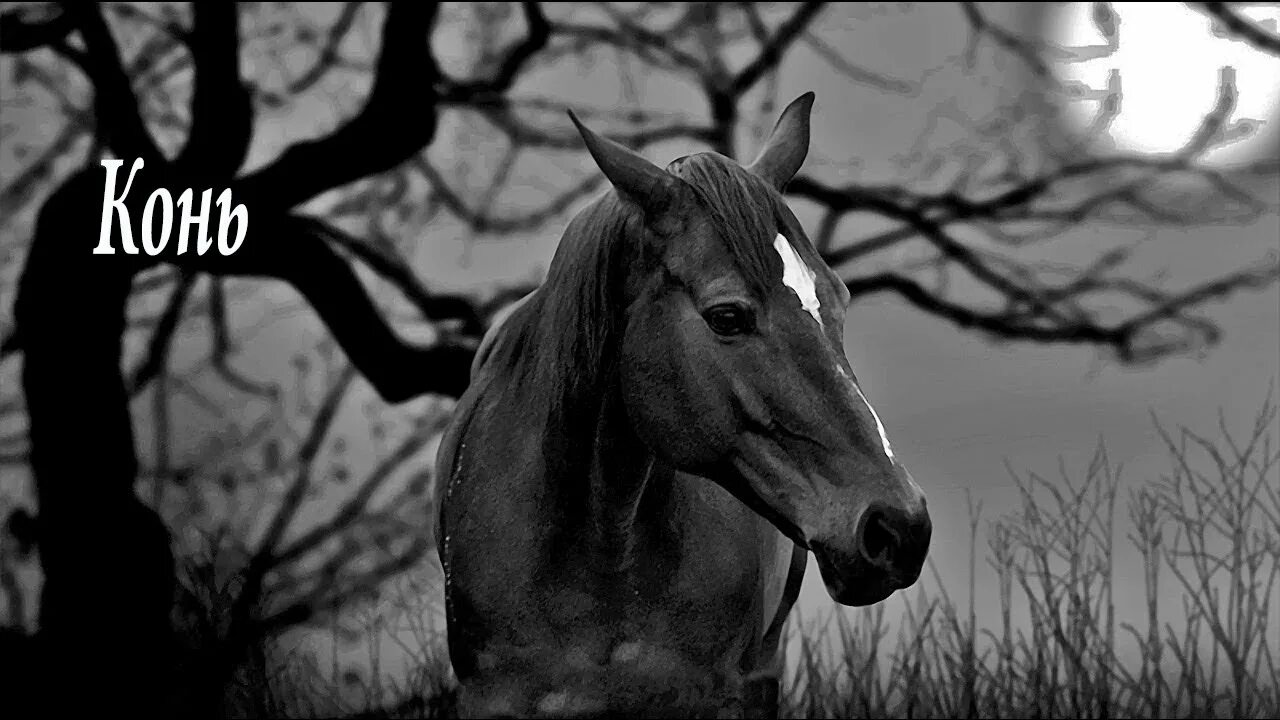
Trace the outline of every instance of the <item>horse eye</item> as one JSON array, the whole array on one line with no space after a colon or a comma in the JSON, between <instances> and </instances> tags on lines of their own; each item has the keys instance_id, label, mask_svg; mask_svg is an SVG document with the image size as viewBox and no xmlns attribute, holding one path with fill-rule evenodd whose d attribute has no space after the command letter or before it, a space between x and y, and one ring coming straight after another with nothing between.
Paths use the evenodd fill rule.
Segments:
<instances>
[{"instance_id":1,"label":"horse eye","mask_svg":"<svg viewBox=\"0 0 1280 720\"><path fill-rule=\"evenodd\" d=\"M751 317L748 311L737 305L725 304L713 307L704 314L704 319L714 332L723 336L733 336L748 332L751 328Z\"/></svg>"}]
</instances>

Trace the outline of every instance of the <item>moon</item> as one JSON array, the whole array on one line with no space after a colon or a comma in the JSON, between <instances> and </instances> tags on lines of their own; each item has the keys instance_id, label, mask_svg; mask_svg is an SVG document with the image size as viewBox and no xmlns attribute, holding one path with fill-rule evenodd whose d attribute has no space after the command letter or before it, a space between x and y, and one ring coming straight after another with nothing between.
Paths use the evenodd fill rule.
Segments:
<instances>
[{"instance_id":1,"label":"moon","mask_svg":"<svg viewBox=\"0 0 1280 720\"><path fill-rule=\"evenodd\" d=\"M1109 4L1072 2L1048 11L1047 26L1056 55L1048 63L1068 91L1065 113L1084 133L1095 127L1107 104L1115 102L1115 89L1121 90L1110 124L1101 129L1119 151L1156 155L1176 152L1188 145L1218 100L1221 68L1228 67L1236 88L1235 107L1226 118L1221 137L1200 157L1203 164L1227 168L1255 159L1277 147L1280 126L1280 59L1237 39L1216 35L1211 17L1177 2L1121 2ZM1280 26L1280 5L1250 6L1242 3L1234 9L1265 31L1274 34Z\"/></svg>"}]
</instances>

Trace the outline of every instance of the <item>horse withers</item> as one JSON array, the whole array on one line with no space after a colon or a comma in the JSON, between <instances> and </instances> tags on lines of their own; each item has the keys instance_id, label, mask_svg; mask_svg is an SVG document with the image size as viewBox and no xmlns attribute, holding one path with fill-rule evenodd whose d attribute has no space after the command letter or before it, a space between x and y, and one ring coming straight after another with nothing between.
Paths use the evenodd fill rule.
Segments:
<instances>
[{"instance_id":1,"label":"horse withers","mask_svg":"<svg viewBox=\"0 0 1280 720\"><path fill-rule=\"evenodd\" d=\"M895 455L842 350L847 289L819 256L780 193L808 155L811 92L787 106L758 158L747 168L710 151L683 157L663 169L572 119L612 188L570 220L542 286L519 302L486 336L473 367L473 380L438 451L439 553L445 575L448 641L463 715L545 717L733 713L748 695L775 688L781 661L779 638L812 550L831 598L844 605L869 606L916 582L932 531L924 495Z\"/></svg>"}]
</instances>

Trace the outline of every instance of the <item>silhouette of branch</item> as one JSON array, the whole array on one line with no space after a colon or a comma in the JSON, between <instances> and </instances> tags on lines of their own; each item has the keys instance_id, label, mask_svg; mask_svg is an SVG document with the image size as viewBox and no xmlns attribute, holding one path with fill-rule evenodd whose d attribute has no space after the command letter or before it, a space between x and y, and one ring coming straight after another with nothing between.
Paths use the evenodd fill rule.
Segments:
<instances>
[{"instance_id":1,"label":"silhouette of branch","mask_svg":"<svg viewBox=\"0 0 1280 720\"><path fill-rule=\"evenodd\" d=\"M534 125L520 118L514 113L508 101L504 98L492 101L479 101L468 103L469 107L478 113L504 134L511 143L527 148L573 150L581 150L581 136L574 131L571 124L565 121L552 130ZM716 127L673 120L632 130L608 132L606 136L633 149L659 142L682 138L706 142L710 142L718 132Z\"/></svg>"},{"instance_id":2,"label":"silhouette of branch","mask_svg":"<svg viewBox=\"0 0 1280 720\"><path fill-rule=\"evenodd\" d=\"M218 275L271 278L286 281L300 292L323 321L346 354L384 399L397 403L431 391L456 396L469 384L470 364L476 341L446 338L424 349L403 343L388 324L348 262L330 246L335 242L362 253L362 258L374 260L373 268L403 282L399 286L427 317L444 314L464 315L463 320L473 325L473 311L455 297L436 298L420 288L414 276L392 259L377 255L369 245L345 237L342 233L319 220L296 215L258 217L257 232L273 241L245 244L236 254L202 266L205 271Z\"/></svg>"},{"instance_id":3,"label":"silhouette of branch","mask_svg":"<svg viewBox=\"0 0 1280 720\"><path fill-rule=\"evenodd\" d=\"M0 436L0 464L24 464L29 461L29 452L25 447L28 442L26 434L14 434L12 435ZM23 447L20 449L7 447L12 445Z\"/></svg>"},{"instance_id":4,"label":"silhouette of branch","mask_svg":"<svg viewBox=\"0 0 1280 720\"><path fill-rule=\"evenodd\" d=\"M973 34L966 53L971 62L981 35L989 36L995 44L1024 61L1038 77L1045 78L1053 77L1047 65L1032 44L991 21L984 15L975 2L961 2L959 4Z\"/></svg>"},{"instance_id":5,"label":"silhouette of branch","mask_svg":"<svg viewBox=\"0 0 1280 720\"><path fill-rule=\"evenodd\" d=\"M271 559L298 511L311 484L314 464L336 416L356 377L356 368L349 363L341 369L335 382L329 387L316 413L307 436L297 452L297 472L256 550L248 574L251 579L256 575L259 581L272 565Z\"/></svg>"},{"instance_id":6,"label":"silhouette of branch","mask_svg":"<svg viewBox=\"0 0 1280 720\"><path fill-rule=\"evenodd\" d=\"M352 565L357 556L355 549L341 551L314 574L314 580L310 583L312 590L293 602L254 623L255 634L270 635L282 630L311 622L329 612L336 610L356 598L374 594L382 583L416 566L431 548L431 542L422 538L412 540L408 549L394 554L368 571L349 578L343 578L342 570Z\"/></svg>"},{"instance_id":7,"label":"silhouette of branch","mask_svg":"<svg viewBox=\"0 0 1280 720\"><path fill-rule=\"evenodd\" d=\"M762 48L757 56L733 78L729 92L736 97L746 92L770 69L777 66L786 51L801 35L807 26L826 5L822 2L805 2L785 21Z\"/></svg>"},{"instance_id":8,"label":"silhouette of branch","mask_svg":"<svg viewBox=\"0 0 1280 720\"><path fill-rule=\"evenodd\" d=\"M1202 304L1207 301L1218 300L1244 289L1260 289L1270 286L1280 275L1280 263L1263 263L1253 268L1245 269L1199 285L1182 293L1166 298L1150 310L1127 321L1122 327L1130 331L1134 331L1163 319L1172 319L1187 308Z\"/></svg>"},{"instance_id":9,"label":"silhouette of branch","mask_svg":"<svg viewBox=\"0 0 1280 720\"><path fill-rule=\"evenodd\" d=\"M701 60L675 46L668 36L650 29L617 13L612 13L612 18L621 25L617 29L593 25L587 25L564 21L552 23L552 35L567 38L577 43L590 43L610 46L633 53L643 61L657 68L679 71L695 76L701 76L705 69Z\"/></svg>"},{"instance_id":10,"label":"silhouette of branch","mask_svg":"<svg viewBox=\"0 0 1280 720\"><path fill-rule=\"evenodd\" d=\"M195 30L186 38L191 43L196 64L197 86L192 111L194 120L213 120L218 126L202 130L195 121L183 157L192 171L229 175L238 167L249 136L248 95L239 79L234 9L212 10L197 8ZM380 253L370 246L335 232L319 233L323 226L298 219L295 223L304 236L321 234L328 242L343 246L397 286L430 319L454 318L463 321L463 332L476 336L483 329L474 307L462 297L435 297L425 289L403 262ZM366 127L381 115L406 115L385 98L404 90L409 78L397 85L393 80L398 76L406 79L412 53L419 49L426 55L430 15L413 12L413 17L395 16L406 12L393 6L388 15L378 81L362 116ZM425 351L403 347L384 322L373 322L357 333L336 332L342 340L375 336L381 339L372 344L377 348L400 348L388 356L404 358L406 362L426 362L429 368L434 360L442 360L443 374L430 376L444 378L442 391L459 392L462 387L460 366L469 366L472 343L445 342ZM313 288L307 300L326 295L330 296L312 307L332 309L320 315L329 323L336 316L338 327L354 329L358 324L347 319L351 308L368 311L368 316L380 321L362 287L348 268L340 268L333 262L322 262L321 267L331 268L335 277L341 278L334 287L323 288L320 283L303 283ZM235 191L239 199L250 195L259 187L268 194L263 205L252 204L252 200L242 200L255 208L255 234L264 224L263 211L268 212L281 196L296 191L299 185L295 178L270 188L270 176L259 173L242 180ZM250 267L250 262L232 263L238 267L223 266L215 260L190 258L185 264L190 271L207 271L217 275L226 275L237 269L248 275L264 275L288 280L290 276L307 276L308 270L301 267L275 274L270 268L284 266L283 257L260 270ZM225 342L216 345L214 367L224 379L243 392L263 390L232 372L225 361ZM386 390L389 383L378 379L393 374L372 369L379 364L376 352L352 352L379 391ZM424 145L434 131L433 110L430 122L414 122L414 130ZM348 303L331 294L340 287L361 295ZM404 386L386 396L404 399L421 393ZM510 58L499 80L505 83L519 63ZM358 159L369 155L366 145L358 151L344 151L344 157ZM237 126L236 118L244 117L243 131L227 132L227 116L232 117L231 128ZM528 45L511 56L524 62L532 51ZM3 348L5 355L17 350L16 334ZM228 112L225 102L244 107L246 113ZM132 63L131 72L140 72L144 62L140 57ZM328 257L333 254L331 249L319 248L310 252ZM291 156L289 150L276 164L279 173L288 170L279 164ZM537 32L540 14L535 10L531 27ZM411 26L416 18L420 31L415 38ZM350 125L333 135L352 132ZM130 386L134 392L142 388L143 382ZM413 154L411 150L401 149L404 158ZM153 74L153 84L165 76ZM150 380L146 372L135 380ZM294 153L291 158L305 158L305 154ZM352 9L342 17L355 17ZM283 203L293 202L292 198L285 197ZM307 180L314 180L317 176L311 173ZM92 119L82 118L86 126ZM431 389L429 382L421 388ZM167 39L166 48L174 43ZM332 136L320 142L331 142ZM239 190L242 183L248 190ZM317 155L315 159L329 161Z\"/></svg>"},{"instance_id":11,"label":"silhouette of branch","mask_svg":"<svg viewBox=\"0 0 1280 720\"><path fill-rule=\"evenodd\" d=\"M92 81L94 89L94 114L96 119L98 138L122 157L139 157L154 167L164 163L164 157L142 120L129 77L121 63L119 50L101 12L101 5L67 5L65 12L73 17L86 47L85 59L79 64Z\"/></svg>"},{"instance_id":12,"label":"silhouette of branch","mask_svg":"<svg viewBox=\"0 0 1280 720\"><path fill-rule=\"evenodd\" d=\"M502 93L509 89L520 72L534 55L544 48L550 39L552 28L538 3L534 2L521 2L526 25L526 37L508 52L495 75L489 79L460 82L446 77L444 81L445 89L440 96L447 101L456 101L461 98Z\"/></svg>"},{"instance_id":13,"label":"silhouette of branch","mask_svg":"<svg viewBox=\"0 0 1280 720\"><path fill-rule=\"evenodd\" d=\"M385 399L399 401L430 391L459 394L469 382L470 359L483 325L470 301L454 296L434 296L424 288L402 259L345 235L319 221L292 215L280 221L276 241L205 270L215 273L266 276L286 280L303 294L359 369ZM387 12L374 86L363 110L343 127L323 139L291 146L274 164L237 182L240 197L249 205L257 197L277 207L292 207L317 193L390 168L417 153L435 134L435 101L434 84L439 75L428 42L436 11L406 10L403 5L391 5ZM398 287L429 319L447 317L463 321L463 332L475 336L468 342L446 338L428 348L412 348L398 338L376 308L351 268L329 246L337 244L353 254ZM509 53L494 79L450 87L455 98L504 90L549 36L548 24L536 4L525 4L528 37ZM430 110L425 116L404 112L398 98L415 93ZM294 239L292 246L280 247L284 237Z\"/></svg>"},{"instance_id":14,"label":"silhouette of branch","mask_svg":"<svg viewBox=\"0 0 1280 720\"><path fill-rule=\"evenodd\" d=\"M5 227L31 199L39 183L48 179L52 172L54 164L68 152L89 131L87 124L76 118L69 117L58 133L41 152L0 190L0 230Z\"/></svg>"},{"instance_id":15,"label":"silhouette of branch","mask_svg":"<svg viewBox=\"0 0 1280 720\"><path fill-rule=\"evenodd\" d=\"M20 346L20 339L17 327L13 327L8 330L0 341L0 360L13 353L19 352Z\"/></svg>"},{"instance_id":16,"label":"silhouette of branch","mask_svg":"<svg viewBox=\"0 0 1280 720\"><path fill-rule=\"evenodd\" d=\"M1235 108L1238 94L1235 84L1235 69L1229 66L1219 68L1219 81L1217 85L1214 105L1205 116L1190 139L1178 152L1178 157L1188 161L1202 154L1218 140L1225 125Z\"/></svg>"},{"instance_id":17,"label":"silhouette of branch","mask_svg":"<svg viewBox=\"0 0 1280 720\"><path fill-rule=\"evenodd\" d=\"M423 285L405 261L394 250L355 238L322 221L310 219L302 219L309 231L333 244L345 249L399 289L427 319L439 321L444 320L456 320L462 323L461 332L478 335L483 332L484 328L471 301L461 296L432 293Z\"/></svg>"},{"instance_id":18,"label":"silhouette of branch","mask_svg":"<svg viewBox=\"0 0 1280 720\"><path fill-rule=\"evenodd\" d=\"M420 150L433 138L436 126L436 82L440 73L430 50L430 36L439 6L434 3L392 3L387 6L373 87L362 110L342 127L321 139L293 144L272 164L237 181L236 196L250 208L259 203L287 210L325 191L392 168ZM410 97L431 110L424 112L406 112L403 100Z\"/></svg>"},{"instance_id":19,"label":"silhouette of branch","mask_svg":"<svg viewBox=\"0 0 1280 720\"><path fill-rule=\"evenodd\" d=\"M209 687L221 690L227 677L239 663L245 649L258 635L255 611L263 597L266 577L273 567L273 553L294 520L312 484L313 467L334 420L356 377L355 367L347 363L340 371L335 382L329 386L312 422L311 428L298 451L296 461L298 468L294 477L243 572L242 586L229 611L229 624L217 664L213 667Z\"/></svg>"},{"instance_id":20,"label":"silhouette of branch","mask_svg":"<svg viewBox=\"0 0 1280 720\"><path fill-rule=\"evenodd\" d=\"M894 274L883 274L847 280L846 285L853 297L884 291L893 291L919 308L931 314L945 318L962 328L982 330L997 337L1047 343L1087 343L1123 346L1125 338L1121 329L1108 329L1085 324L1045 327L1027 322L1022 318L1009 313L984 313L938 297L914 279Z\"/></svg>"},{"instance_id":21,"label":"silhouette of branch","mask_svg":"<svg viewBox=\"0 0 1280 720\"><path fill-rule=\"evenodd\" d=\"M239 18L237 5L228 3L210 4L193 4L194 26L188 41L195 67L194 88L190 114L190 127L186 142L173 164L180 171L198 170L208 186L232 180L246 157L252 133L253 114L250 94L239 76Z\"/></svg>"},{"instance_id":22,"label":"silhouette of branch","mask_svg":"<svg viewBox=\"0 0 1280 720\"><path fill-rule=\"evenodd\" d=\"M834 48L811 31L806 31L802 39L811 49L845 77L853 82L871 87L882 91L905 95L910 93L915 89L911 83L881 74L855 65Z\"/></svg>"},{"instance_id":23,"label":"silhouette of branch","mask_svg":"<svg viewBox=\"0 0 1280 720\"><path fill-rule=\"evenodd\" d=\"M397 448L380 461L353 496L347 499L328 521L320 523L288 545L275 553L272 562L277 566L297 560L357 521L367 510L372 498L395 472L416 455L442 430L449 415L442 414L429 420L435 422L433 426L416 428L405 437Z\"/></svg>"},{"instance_id":24,"label":"silhouette of branch","mask_svg":"<svg viewBox=\"0 0 1280 720\"><path fill-rule=\"evenodd\" d=\"M129 377L126 387L130 396L135 396L160 374L164 372L175 332L180 324L183 309L196 279L194 275L185 274L180 277L158 324L153 333L144 359Z\"/></svg>"},{"instance_id":25,"label":"silhouette of branch","mask_svg":"<svg viewBox=\"0 0 1280 720\"><path fill-rule=\"evenodd\" d=\"M107 8L122 20L132 21L140 25L154 28L159 36L166 36L176 44L186 44L190 38L190 32L173 17L158 17L143 10L136 6L123 3L111 3Z\"/></svg>"},{"instance_id":26,"label":"silhouette of branch","mask_svg":"<svg viewBox=\"0 0 1280 720\"><path fill-rule=\"evenodd\" d=\"M53 76L39 64L31 63L26 66L29 79L38 83L59 100L64 122L56 137L48 143L39 155L0 190L0 229L6 227L19 213L20 209L29 201L39 186L55 181L54 164L87 135L93 136L97 124L92 110L79 107L66 96L64 80ZM140 78L135 84L138 92L144 93L160 86L179 70L181 66L171 65L157 68L160 59L178 47L185 34L170 29L147 41L129 62L126 72L129 77ZM118 13L131 6L117 5L112 8ZM150 17L134 10L128 17ZM168 25L152 19L150 23L167 29ZM57 50L65 55L65 47ZM1 53L8 48L0 48Z\"/></svg>"},{"instance_id":27,"label":"silhouette of branch","mask_svg":"<svg viewBox=\"0 0 1280 720\"><path fill-rule=\"evenodd\" d=\"M0 53L22 53L54 45L64 40L66 36L76 29L76 22L73 15L58 6L52 18L39 22L25 20L23 10L13 10L0 14Z\"/></svg>"},{"instance_id":28,"label":"silhouette of branch","mask_svg":"<svg viewBox=\"0 0 1280 720\"><path fill-rule=\"evenodd\" d=\"M967 188L963 177L942 193L918 193L900 185L832 187L804 175L792 181L787 192L816 202L826 210L825 233L845 213L870 212L900 223L899 227L841 245L826 244L822 256L837 269L853 260L908 241L923 240L939 253L927 263L945 276L948 266L958 267L992 291L1007 305L1003 312L991 312L946 301L943 289L928 290L915 280L893 273L848 281L851 292L894 291L922 310L998 337L1039 342L1090 343L1113 347L1124 362L1146 362L1167 353L1190 349L1197 339L1213 345L1221 333L1208 319L1187 316L1186 310L1236 291L1266 287L1276 279L1278 267L1274 262L1232 273L1181 293L1169 293L1128 278L1103 277L1127 259L1128 250L1112 250L1087 267L1071 270L1072 277L1059 284L1046 284L1028 261L1002 256L958 239L947 229L958 224L985 230L990 239L1016 249L1027 241L1010 237L1005 226L1028 222L1071 227L1098 215L1108 207L1126 207L1137 212L1144 221L1159 224L1183 224L1218 220L1199 208L1150 199L1145 193L1158 181L1179 174L1199 179L1245 209L1241 220L1253 220L1269 206L1237 188L1219 172L1195 163L1214 143L1234 105L1235 91L1231 71L1222 69L1216 102L1184 147L1166 156L1116 156L1089 158L1065 164L1027 179L1002 176L986 194ZM1080 302L1101 293L1117 294L1138 306L1125 321L1104 325ZM1154 334L1158 325L1172 321L1182 335L1171 338ZM1274 172L1275 162L1259 162L1255 169Z\"/></svg>"},{"instance_id":29,"label":"silhouette of branch","mask_svg":"<svg viewBox=\"0 0 1280 720\"><path fill-rule=\"evenodd\" d=\"M1218 21L1229 31L1259 50L1274 55L1280 56L1280 35L1266 31L1235 10L1229 3L1219 2L1194 2L1187 5L1198 8Z\"/></svg>"},{"instance_id":30,"label":"silhouette of branch","mask_svg":"<svg viewBox=\"0 0 1280 720\"><path fill-rule=\"evenodd\" d=\"M213 347L211 358L211 364L216 373L227 383L241 392L253 396L276 398L279 390L274 384L257 382L243 376L230 365L230 357L232 353L232 345L228 323L223 279L214 276L211 280L208 301Z\"/></svg>"},{"instance_id":31,"label":"silhouette of branch","mask_svg":"<svg viewBox=\"0 0 1280 720\"><path fill-rule=\"evenodd\" d=\"M901 222L904 226L824 252L824 258L836 269L858 257L910 240L923 240L940 253L933 264L940 268L952 263L996 293L1008 307L1002 312L985 311L947 300L939 290L928 290L916 280L892 272L847 281L853 295L890 290L920 309L964 327L980 330L996 337L1047 343L1090 343L1113 347L1124 362L1146 362L1166 353L1189 349L1195 337L1209 344L1217 343L1219 331L1205 319L1185 316L1187 309L1241 290L1265 288L1280 276L1280 267L1273 262L1236 272L1180 293L1168 293L1130 279L1102 277L1125 259L1128 251L1112 251L1059 285L1044 285L1026 262L978 251L953 237L946 229L949 224L983 222L998 224L1035 215L1024 211L1069 179L1087 177L1097 182L1116 169L1135 169L1158 176L1189 167L1184 157L1164 159L1116 158L1091 160L1061 167L1057 172L1036 177L986 199L974 199L952 192L934 195L918 195L897 187L829 187L809 177L796 178L788 192L820 203L831 214L860 211L871 212ZM1104 325L1078 301L1100 292L1119 293L1142 306L1125 321ZM1062 211L1079 223L1105 202L1130 202L1134 182L1107 185L1094 194L1085 194ZM1186 335L1178 339L1152 337L1158 323L1172 320Z\"/></svg>"},{"instance_id":32,"label":"silhouette of branch","mask_svg":"<svg viewBox=\"0 0 1280 720\"><path fill-rule=\"evenodd\" d=\"M1215 103L1182 149L1167 155L1121 155L1094 157L1067 163L1033 177L1003 178L995 184L1002 188L985 199L974 199L955 188L936 194L915 193L901 185L828 187L811 178L799 177L789 186L789 193L812 199L837 212L871 211L909 223L920 216L941 224L961 221L1051 219L1067 222L1080 222L1109 202L1124 202L1156 221L1175 221L1181 219L1178 207L1162 210L1143 200L1139 192L1155 180L1181 173L1206 182L1219 192L1259 213L1268 206L1236 188L1221 172L1197 164L1196 160L1212 147L1234 105L1235 91L1232 73L1222 68ZM1073 205L1058 204L1053 209L1035 207L1035 202L1049 202L1072 181L1102 188L1076 198ZM1242 169L1243 173L1271 173L1280 168L1275 160L1261 160ZM855 247L833 251L833 256L843 263L867 249ZM897 232L877 239L875 244L882 247L910 236ZM1129 180L1117 179L1118 173L1128 173Z\"/></svg>"},{"instance_id":33,"label":"silhouette of branch","mask_svg":"<svg viewBox=\"0 0 1280 720\"><path fill-rule=\"evenodd\" d=\"M1004 312L984 312L943 298L911 278L889 273L852 279L846 282L851 294L857 296L884 291L893 291L916 307L965 329L979 330L995 338L1050 344L1088 344L1112 348L1123 362L1136 364L1153 361L1170 353L1187 350L1194 346L1194 340L1184 337L1163 338L1155 332L1155 325L1162 320L1173 320L1202 342L1212 345L1219 341L1220 331L1203 319L1183 317L1182 311L1213 299L1220 299L1240 290L1261 288L1270 285L1280 274L1280 269L1272 264L1236 273L1168 297L1145 287L1134 293L1160 299L1159 304L1122 322L1110 324L1101 323L1089 313L1072 319L1052 318L1011 309ZM1077 290L1092 283L1078 283Z\"/></svg>"},{"instance_id":34,"label":"silhouette of branch","mask_svg":"<svg viewBox=\"0 0 1280 720\"><path fill-rule=\"evenodd\" d=\"M313 86L334 66L339 62L338 49L351 30L362 6L363 2L346 2L343 6L338 18L326 33L324 42L319 51L317 61L303 74L288 85L288 94L297 95Z\"/></svg>"},{"instance_id":35,"label":"silhouette of branch","mask_svg":"<svg viewBox=\"0 0 1280 720\"><path fill-rule=\"evenodd\" d=\"M593 174L563 191L542 207L516 215L497 216L471 209L460 195L450 188L448 184L426 157L418 156L413 161L413 166L430 182L434 196L457 217L477 232L507 233L532 230L540 227L550 219L566 211L572 204L595 191L604 184L604 175L599 173Z\"/></svg>"}]
</instances>

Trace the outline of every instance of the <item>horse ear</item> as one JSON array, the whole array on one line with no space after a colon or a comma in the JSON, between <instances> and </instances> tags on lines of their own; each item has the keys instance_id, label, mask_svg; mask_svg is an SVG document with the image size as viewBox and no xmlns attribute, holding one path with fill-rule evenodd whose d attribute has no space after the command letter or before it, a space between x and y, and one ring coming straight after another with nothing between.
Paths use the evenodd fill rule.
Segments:
<instances>
[{"instance_id":1,"label":"horse ear","mask_svg":"<svg viewBox=\"0 0 1280 720\"><path fill-rule=\"evenodd\" d=\"M772 133L756 159L748 169L781 191L803 165L808 152L810 140L810 113L815 97L814 92L806 92L791 102L782 113Z\"/></svg>"},{"instance_id":2,"label":"horse ear","mask_svg":"<svg viewBox=\"0 0 1280 720\"><path fill-rule=\"evenodd\" d=\"M682 185L681 180L621 144L596 134L582 124L570 109L568 114L583 138L587 148L596 163L613 186L620 192L639 204L646 213L659 212L666 208L679 196Z\"/></svg>"}]
</instances>

